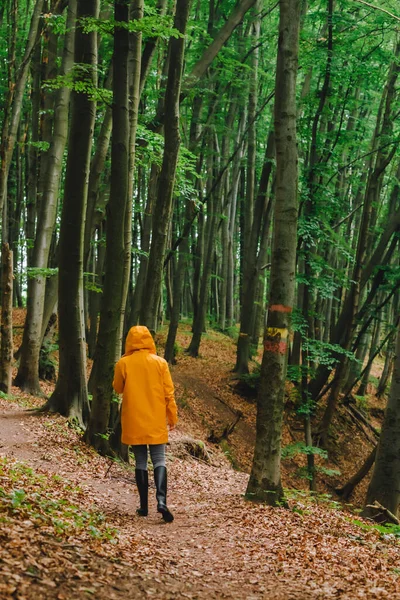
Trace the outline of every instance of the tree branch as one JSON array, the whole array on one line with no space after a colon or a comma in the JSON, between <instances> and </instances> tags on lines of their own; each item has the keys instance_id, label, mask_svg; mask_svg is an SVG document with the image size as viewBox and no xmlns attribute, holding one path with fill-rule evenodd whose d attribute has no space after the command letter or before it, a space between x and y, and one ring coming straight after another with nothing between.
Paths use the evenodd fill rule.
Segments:
<instances>
[{"instance_id":1,"label":"tree branch","mask_svg":"<svg viewBox=\"0 0 400 600\"><path fill-rule=\"evenodd\" d=\"M373 9L380 11L397 20L400 21L400 17L395 15L387 10L378 6L376 6L367 2L364 0L353 0L360 3Z\"/></svg>"}]
</instances>

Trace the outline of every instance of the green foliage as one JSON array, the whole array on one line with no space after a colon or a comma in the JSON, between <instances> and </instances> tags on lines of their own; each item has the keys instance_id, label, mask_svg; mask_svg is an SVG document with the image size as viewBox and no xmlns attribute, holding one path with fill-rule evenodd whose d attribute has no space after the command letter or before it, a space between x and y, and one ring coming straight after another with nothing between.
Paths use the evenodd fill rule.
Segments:
<instances>
[{"instance_id":1,"label":"green foliage","mask_svg":"<svg viewBox=\"0 0 400 600\"><path fill-rule=\"evenodd\" d=\"M131 246L131 251L132 255L141 256L148 258L149 256L149 252L140 249L140 248Z\"/></svg>"},{"instance_id":2,"label":"green foliage","mask_svg":"<svg viewBox=\"0 0 400 600\"><path fill-rule=\"evenodd\" d=\"M102 294L103 292L102 288L100 286L93 282L87 281L86 280L84 285L85 289L91 292L98 293Z\"/></svg>"},{"instance_id":3,"label":"green foliage","mask_svg":"<svg viewBox=\"0 0 400 600\"><path fill-rule=\"evenodd\" d=\"M346 356L349 360L354 361L356 360L353 353L343 348L338 344L332 344L315 339L307 338L304 342L303 348L308 351L309 360L318 364L322 364L333 368L338 361L338 356Z\"/></svg>"},{"instance_id":4,"label":"green foliage","mask_svg":"<svg viewBox=\"0 0 400 600\"><path fill-rule=\"evenodd\" d=\"M66 87L78 93L84 93L94 102L98 103L99 102L110 106L112 102L112 91L105 88L94 85L92 78L93 72L92 66L85 63L75 63L72 69L65 75L59 75L43 83L43 89L50 91L54 91Z\"/></svg>"},{"instance_id":5,"label":"green foliage","mask_svg":"<svg viewBox=\"0 0 400 600\"><path fill-rule=\"evenodd\" d=\"M27 267L26 271L28 278L50 277L57 274L58 272L58 268L47 268Z\"/></svg>"},{"instance_id":6,"label":"green foliage","mask_svg":"<svg viewBox=\"0 0 400 600\"><path fill-rule=\"evenodd\" d=\"M324 449L313 446L307 446L302 440L288 445L282 448L281 454L282 460L289 460L298 455L312 455L317 456L325 460L328 458L328 454ZM308 466L300 467L297 471L297 475L303 479L312 480L317 472L329 476L333 476L340 475L340 471L336 469L332 469L319 465L314 465L312 474Z\"/></svg>"},{"instance_id":7,"label":"green foliage","mask_svg":"<svg viewBox=\"0 0 400 600\"><path fill-rule=\"evenodd\" d=\"M281 455L282 459L290 459L299 454L302 454L319 456L325 459L328 457L328 453L323 449L318 447L312 446L307 446L304 441L300 441L295 443L288 445L282 448Z\"/></svg>"},{"instance_id":8,"label":"green foliage","mask_svg":"<svg viewBox=\"0 0 400 600\"><path fill-rule=\"evenodd\" d=\"M5 483L0 488L0 512L20 521L28 519L37 527L50 527L56 536L69 536L78 532L85 533L90 537L115 543L117 531L106 524L104 516L99 512L84 510L64 497L76 495L77 490L67 484L62 485L65 491L63 495L53 486L57 483L57 479L38 474L30 468L20 463L12 462L0 456L0 476Z\"/></svg>"},{"instance_id":9,"label":"green foliage","mask_svg":"<svg viewBox=\"0 0 400 600\"><path fill-rule=\"evenodd\" d=\"M372 523L368 523L361 521L357 519L348 519L351 523L357 526L361 529L365 531L375 531L379 533L381 537L385 539L389 536L400 539L400 525L390 523L384 524Z\"/></svg>"},{"instance_id":10,"label":"green foliage","mask_svg":"<svg viewBox=\"0 0 400 600\"><path fill-rule=\"evenodd\" d=\"M42 152L47 152L50 147L50 143L45 141L34 141L30 140L22 143L21 141L19 144L20 147L32 147Z\"/></svg>"},{"instance_id":11,"label":"green foliage","mask_svg":"<svg viewBox=\"0 0 400 600\"><path fill-rule=\"evenodd\" d=\"M90 17L82 18L81 22L83 29L86 33L95 32L105 35L113 35L115 28L126 29L131 32L136 33L142 33L143 38L159 38L164 40L168 40L172 37L176 38L183 37L177 29L173 28L173 18L169 15L162 16L157 14L145 16L139 20L132 20L128 23L115 21L114 19L97 19Z\"/></svg>"},{"instance_id":12,"label":"green foliage","mask_svg":"<svg viewBox=\"0 0 400 600\"><path fill-rule=\"evenodd\" d=\"M368 411L368 399L366 396L362 396L354 395L354 397L356 400L357 407L367 414Z\"/></svg>"}]
</instances>

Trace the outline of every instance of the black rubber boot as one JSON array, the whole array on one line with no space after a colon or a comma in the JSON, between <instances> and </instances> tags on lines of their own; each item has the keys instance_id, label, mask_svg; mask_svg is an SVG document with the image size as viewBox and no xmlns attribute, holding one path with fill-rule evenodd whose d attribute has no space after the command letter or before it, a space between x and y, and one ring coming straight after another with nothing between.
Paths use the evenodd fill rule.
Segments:
<instances>
[{"instance_id":1,"label":"black rubber boot","mask_svg":"<svg viewBox=\"0 0 400 600\"><path fill-rule=\"evenodd\" d=\"M147 517L148 513L148 470L135 469L135 477L140 499L140 507L136 511L139 516Z\"/></svg>"},{"instance_id":2,"label":"black rubber boot","mask_svg":"<svg viewBox=\"0 0 400 600\"><path fill-rule=\"evenodd\" d=\"M154 477L156 488L157 507L157 511L162 514L163 520L168 523L172 522L174 519L173 514L169 510L166 503L167 491L167 470L165 466L160 466L154 469Z\"/></svg>"}]
</instances>

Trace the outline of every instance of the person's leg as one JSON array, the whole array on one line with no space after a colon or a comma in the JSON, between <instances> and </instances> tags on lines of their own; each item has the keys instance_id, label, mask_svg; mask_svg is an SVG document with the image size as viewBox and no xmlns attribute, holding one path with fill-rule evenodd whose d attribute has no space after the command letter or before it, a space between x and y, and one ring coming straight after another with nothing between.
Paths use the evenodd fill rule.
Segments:
<instances>
[{"instance_id":1,"label":"person's leg","mask_svg":"<svg viewBox=\"0 0 400 600\"><path fill-rule=\"evenodd\" d=\"M140 499L140 508L136 511L139 516L148 516L148 481L147 458L148 454L146 445L133 445L132 448L135 458L135 477Z\"/></svg>"},{"instance_id":2,"label":"person's leg","mask_svg":"<svg viewBox=\"0 0 400 600\"><path fill-rule=\"evenodd\" d=\"M171 522L175 519L167 506L166 500L167 496L167 470L165 464L165 444L161 444L157 445L150 445L149 447L154 470L154 478L156 487L157 509L162 515L162 517L165 522Z\"/></svg>"}]
</instances>

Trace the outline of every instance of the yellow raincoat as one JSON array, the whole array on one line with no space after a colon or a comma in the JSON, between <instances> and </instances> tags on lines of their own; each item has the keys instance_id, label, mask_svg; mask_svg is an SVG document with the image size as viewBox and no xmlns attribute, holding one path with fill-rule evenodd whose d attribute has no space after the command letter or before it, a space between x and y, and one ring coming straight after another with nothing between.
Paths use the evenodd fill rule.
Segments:
<instances>
[{"instance_id":1,"label":"yellow raincoat","mask_svg":"<svg viewBox=\"0 0 400 600\"><path fill-rule=\"evenodd\" d=\"M167 443L168 439L167 421L170 426L174 426L177 422L177 408L174 397L174 388L167 362L162 358L156 355L156 348L152 337L147 327L143 326L135 326L130 329L126 338L125 353L115 366L113 386L116 392L124 394L121 409L122 441L125 445L156 444Z\"/></svg>"}]
</instances>

